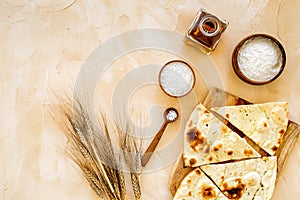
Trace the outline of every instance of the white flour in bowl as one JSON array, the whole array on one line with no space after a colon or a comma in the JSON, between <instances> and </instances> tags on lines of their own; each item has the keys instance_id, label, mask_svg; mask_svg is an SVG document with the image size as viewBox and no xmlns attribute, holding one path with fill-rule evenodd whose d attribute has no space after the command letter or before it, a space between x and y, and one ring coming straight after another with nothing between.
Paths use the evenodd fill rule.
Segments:
<instances>
[{"instance_id":1,"label":"white flour in bowl","mask_svg":"<svg viewBox=\"0 0 300 200\"><path fill-rule=\"evenodd\" d=\"M280 50L276 43L269 39L264 37L255 37L255 38L247 40L241 47L239 51L237 59L240 70L245 76L254 81L260 82L267 81L271 79L279 73L281 68L282 62L282 55Z\"/></svg>"}]
</instances>

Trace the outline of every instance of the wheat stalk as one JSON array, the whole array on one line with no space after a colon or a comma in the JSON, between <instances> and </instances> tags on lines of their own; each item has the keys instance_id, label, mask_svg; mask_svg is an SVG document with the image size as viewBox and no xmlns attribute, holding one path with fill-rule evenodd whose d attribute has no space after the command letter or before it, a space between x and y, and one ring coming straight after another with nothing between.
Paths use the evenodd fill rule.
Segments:
<instances>
[{"instance_id":1,"label":"wheat stalk","mask_svg":"<svg viewBox=\"0 0 300 200\"><path fill-rule=\"evenodd\" d=\"M141 193L140 178L142 166L141 163L141 150L142 144L140 139L139 141L139 136L140 138L141 134L135 135L139 131L135 130L134 131L134 126L127 122L126 123L125 128L120 127L121 122L116 124L118 135L119 133L119 142L121 149L122 150L125 162L129 169L130 173L132 187L134 196L136 200L140 200L141 198Z\"/></svg>"},{"instance_id":2,"label":"wheat stalk","mask_svg":"<svg viewBox=\"0 0 300 200\"><path fill-rule=\"evenodd\" d=\"M138 200L141 198L140 175L141 171L140 156L140 146L138 146L137 138L132 138L129 134L133 133L128 125L124 130L118 123L114 124L119 135L119 147L123 152L123 157L115 152L111 138L111 134L116 132L110 128L106 116L102 113L98 121L93 119L91 115L88 111L88 107L78 98L74 98L73 100L67 96L64 98L55 95L60 104L56 108L53 115L54 118L62 128L67 139L66 154L81 170L85 178L91 187L100 198L106 200L126 200L126 183L123 172L120 166L123 158L130 171L131 177L131 182L135 199Z\"/></svg>"},{"instance_id":3,"label":"wheat stalk","mask_svg":"<svg viewBox=\"0 0 300 200\"><path fill-rule=\"evenodd\" d=\"M119 181L124 179L123 175L118 168L117 161L109 137L108 127L104 127L103 129L99 129L95 128L94 123L86 109L78 98L76 98L72 102L70 98L59 98L61 103L58 108L59 114L60 124L64 129L64 133L68 141L66 149L67 149L66 153L78 166L82 171L84 176L98 196L104 199L115 200L124 200L126 192L124 184L124 181Z\"/></svg>"}]
</instances>

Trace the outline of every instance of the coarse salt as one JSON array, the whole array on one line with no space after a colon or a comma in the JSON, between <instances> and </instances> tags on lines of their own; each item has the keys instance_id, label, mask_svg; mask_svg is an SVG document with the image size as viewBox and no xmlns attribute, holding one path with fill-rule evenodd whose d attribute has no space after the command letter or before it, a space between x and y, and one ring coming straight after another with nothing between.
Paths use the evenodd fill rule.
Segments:
<instances>
[{"instance_id":1,"label":"coarse salt","mask_svg":"<svg viewBox=\"0 0 300 200\"><path fill-rule=\"evenodd\" d=\"M168 94L172 96L176 96L177 97L186 95L192 88L194 84L194 75L191 69L188 65L183 62L179 61L173 61L175 62L171 62L164 66L160 73L160 83L163 90Z\"/></svg>"},{"instance_id":2,"label":"coarse salt","mask_svg":"<svg viewBox=\"0 0 300 200\"><path fill-rule=\"evenodd\" d=\"M167 120L171 121L175 121L176 120L178 116L176 111L174 110L170 110L167 114L166 116Z\"/></svg>"},{"instance_id":3,"label":"coarse salt","mask_svg":"<svg viewBox=\"0 0 300 200\"><path fill-rule=\"evenodd\" d=\"M237 59L240 70L246 77L254 81L261 82L270 80L276 76L280 71L282 63L282 54L277 44L271 40L267 38L263 37L255 37L255 38L247 40L241 47L239 51Z\"/></svg>"}]
</instances>

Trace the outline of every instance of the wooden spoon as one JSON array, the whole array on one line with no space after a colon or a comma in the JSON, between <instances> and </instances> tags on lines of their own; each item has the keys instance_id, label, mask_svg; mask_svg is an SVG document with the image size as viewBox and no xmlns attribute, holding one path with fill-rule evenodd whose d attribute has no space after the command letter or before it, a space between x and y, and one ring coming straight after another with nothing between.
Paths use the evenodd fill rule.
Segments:
<instances>
[{"instance_id":1,"label":"wooden spoon","mask_svg":"<svg viewBox=\"0 0 300 200\"><path fill-rule=\"evenodd\" d=\"M178 118L178 112L175 108L169 107L171 108L167 108L164 113L164 122L162 126L158 132L155 136L147 149L142 157L141 162L142 166L144 167L148 162L159 142L168 124L173 122L177 120Z\"/></svg>"}]
</instances>

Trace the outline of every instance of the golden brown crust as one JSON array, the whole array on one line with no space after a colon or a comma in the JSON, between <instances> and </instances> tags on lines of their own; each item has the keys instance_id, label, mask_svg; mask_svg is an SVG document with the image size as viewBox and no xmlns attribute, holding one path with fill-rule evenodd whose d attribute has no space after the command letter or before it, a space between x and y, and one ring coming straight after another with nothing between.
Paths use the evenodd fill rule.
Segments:
<instances>
[{"instance_id":1,"label":"golden brown crust","mask_svg":"<svg viewBox=\"0 0 300 200\"><path fill-rule=\"evenodd\" d=\"M283 135L285 132L285 130L284 129L280 129L279 132L279 134Z\"/></svg>"},{"instance_id":2,"label":"golden brown crust","mask_svg":"<svg viewBox=\"0 0 300 200\"><path fill-rule=\"evenodd\" d=\"M244 151L245 156L249 157L253 155L253 153L252 149L245 148Z\"/></svg>"},{"instance_id":3,"label":"golden brown crust","mask_svg":"<svg viewBox=\"0 0 300 200\"><path fill-rule=\"evenodd\" d=\"M242 197L246 187L245 183L243 183L241 178L237 178L233 181L236 183L234 186L228 186L228 184L226 182L222 184L220 189L224 194L226 196L230 199L241 199L241 197Z\"/></svg>"},{"instance_id":4,"label":"golden brown crust","mask_svg":"<svg viewBox=\"0 0 300 200\"><path fill-rule=\"evenodd\" d=\"M197 160L195 158L191 158L189 161L189 163L192 167L193 166L196 164Z\"/></svg>"},{"instance_id":5,"label":"golden brown crust","mask_svg":"<svg viewBox=\"0 0 300 200\"><path fill-rule=\"evenodd\" d=\"M201 191L203 199L208 199L206 200L212 199L216 199L216 192L212 186L203 185L201 189Z\"/></svg>"},{"instance_id":6,"label":"golden brown crust","mask_svg":"<svg viewBox=\"0 0 300 200\"><path fill-rule=\"evenodd\" d=\"M215 146L213 148L214 151L218 151L222 148L223 144L220 143Z\"/></svg>"},{"instance_id":7,"label":"golden brown crust","mask_svg":"<svg viewBox=\"0 0 300 200\"><path fill-rule=\"evenodd\" d=\"M201 131L199 130L195 127L194 127L190 129L189 130L186 135L186 139L189 143L191 148L196 152L201 152L201 151L207 154L210 150L210 146L207 142L206 138L202 135ZM197 163L197 160L193 160L192 163L194 163L192 166ZM191 164L191 160L188 162ZM195 163L194 162L195 161L196 161Z\"/></svg>"},{"instance_id":8,"label":"golden brown crust","mask_svg":"<svg viewBox=\"0 0 300 200\"><path fill-rule=\"evenodd\" d=\"M275 152L277 151L278 147L276 145L272 147L271 150Z\"/></svg>"},{"instance_id":9,"label":"golden brown crust","mask_svg":"<svg viewBox=\"0 0 300 200\"><path fill-rule=\"evenodd\" d=\"M229 150L226 152L228 153L226 154L230 156L233 155L234 151L233 153L233 150Z\"/></svg>"},{"instance_id":10,"label":"golden brown crust","mask_svg":"<svg viewBox=\"0 0 300 200\"><path fill-rule=\"evenodd\" d=\"M201 175L201 173L200 169L196 169L195 172L197 175Z\"/></svg>"}]
</instances>

